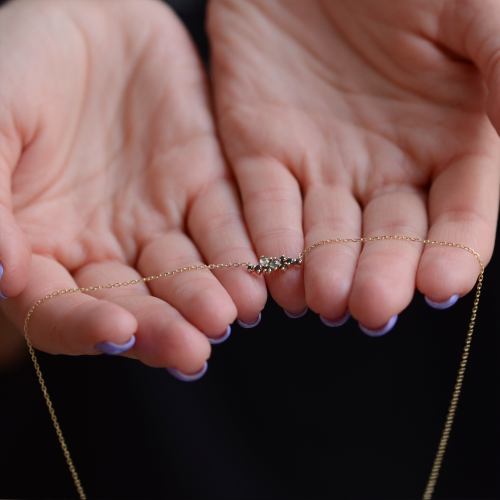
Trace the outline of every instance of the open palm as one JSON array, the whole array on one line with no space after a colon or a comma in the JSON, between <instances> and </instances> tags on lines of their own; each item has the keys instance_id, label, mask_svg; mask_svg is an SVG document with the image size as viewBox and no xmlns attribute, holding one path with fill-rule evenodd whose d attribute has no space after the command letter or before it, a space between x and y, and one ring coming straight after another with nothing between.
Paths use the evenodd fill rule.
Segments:
<instances>
[{"instance_id":1,"label":"open palm","mask_svg":"<svg viewBox=\"0 0 500 500\"><path fill-rule=\"evenodd\" d=\"M174 15L158 1L37 1L17 1L3 8L0 16L2 37L1 189L2 217L0 257L4 270L2 293L11 298L1 304L12 321L22 330L23 318L35 301L54 290L126 281L202 262L235 262L255 259L241 216L237 193L220 152L211 115L205 76L191 41ZM265 286L242 272L220 270L216 277L208 271L187 273L140 286L60 297L43 304L32 319L31 334L34 346L52 353L96 354L95 344L107 341L123 345L134 335L137 343L128 354L154 366L173 366L186 373L198 371L211 352L207 337L219 337L237 316L250 322L265 304Z\"/></svg>"},{"instance_id":2,"label":"open palm","mask_svg":"<svg viewBox=\"0 0 500 500\"><path fill-rule=\"evenodd\" d=\"M208 20L217 111L222 140L240 187L247 224L258 253L275 255L296 254L312 243L329 238L353 238L395 234L455 242L472 247L488 262L493 249L499 194L499 139L484 110L488 92L482 74L488 73L489 53L500 46L492 18L500 18L499 6L492 2L294 1L248 1L212 0ZM333 324L341 322L349 309L366 329L377 332L410 303L416 287L433 302L444 302L456 294L463 295L473 287L480 269L474 257L460 250L396 241L381 241L358 246L346 244L327 245L308 254L305 268L267 279L272 295L283 307L297 314L307 305ZM493 72L488 83L495 89ZM496 104L490 94L490 108Z\"/></svg>"}]
</instances>

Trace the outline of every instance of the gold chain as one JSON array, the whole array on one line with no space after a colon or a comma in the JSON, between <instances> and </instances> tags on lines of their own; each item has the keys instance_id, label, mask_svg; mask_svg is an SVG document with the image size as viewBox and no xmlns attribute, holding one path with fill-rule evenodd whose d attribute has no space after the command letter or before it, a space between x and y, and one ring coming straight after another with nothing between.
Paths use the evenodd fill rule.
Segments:
<instances>
[{"instance_id":1,"label":"gold chain","mask_svg":"<svg viewBox=\"0 0 500 500\"><path fill-rule=\"evenodd\" d=\"M71 457L54 410L49 394L36 357L35 352L29 337L25 334L28 347L38 378L46 403L62 449L68 466L74 482L80 497L80 499L84 500L87 498L85 494L81 483Z\"/></svg>"},{"instance_id":2,"label":"gold chain","mask_svg":"<svg viewBox=\"0 0 500 500\"><path fill-rule=\"evenodd\" d=\"M445 424L433 465L423 497L423 500L431 500L438 477L454 419L459 398L463 383L464 376L469 354L471 342L475 324L484 275L484 268L478 256L481 266L481 273L478 278L474 302L470 321L457 378L454 388L450 405L446 419Z\"/></svg>"},{"instance_id":3,"label":"gold chain","mask_svg":"<svg viewBox=\"0 0 500 500\"><path fill-rule=\"evenodd\" d=\"M439 473L454 419L463 381L476 319L479 301L484 275L484 264L479 254L469 247L460 244L395 235L393 236L379 236L367 238L343 238L329 239L315 243L306 248L293 263L301 264L304 256L319 246L336 243L364 243L383 240L400 240L418 243L447 246L462 249L474 255L480 266L480 273L478 278L474 303L461 362L443 432L424 494L422 500L431 500ZM250 272L255 272L255 267L248 262L241 263L211 264L195 265L140 279L104 285L60 290L47 295L35 303L27 314L24 326L24 332L28 347L47 406L69 469L81 500L85 500L86 496L72 460L58 421L29 336L29 323L34 312L42 303L57 296L72 293L95 291L103 289L110 289L147 282L193 270L211 270L215 269L246 266ZM283 255L281 263L285 263L280 269L286 270L286 259ZM261 257L267 261L277 258ZM276 271L279 267L272 267Z\"/></svg>"}]
</instances>

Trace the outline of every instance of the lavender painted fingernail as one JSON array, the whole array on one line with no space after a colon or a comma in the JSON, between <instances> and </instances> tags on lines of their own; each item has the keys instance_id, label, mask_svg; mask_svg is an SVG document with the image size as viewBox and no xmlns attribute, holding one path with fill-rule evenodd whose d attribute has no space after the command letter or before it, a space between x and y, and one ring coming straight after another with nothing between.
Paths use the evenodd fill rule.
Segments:
<instances>
[{"instance_id":1,"label":"lavender painted fingernail","mask_svg":"<svg viewBox=\"0 0 500 500\"><path fill-rule=\"evenodd\" d=\"M3 267L1 263L0 264L0 280L1 282L1 278L3 274ZM1 293L1 288L0 291L0 299L6 299L8 298Z\"/></svg>"},{"instance_id":2,"label":"lavender painted fingernail","mask_svg":"<svg viewBox=\"0 0 500 500\"><path fill-rule=\"evenodd\" d=\"M284 309L285 314L289 317L293 319L295 319L299 318L303 316L307 313L308 309L307 305L304 310L298 313L292 313Z\"/></svg>"},{"instance_id":3,"label":"lavender painted fingernail","mask_svg":"<svg viewBox=\"0 0 500 500\"><path fill-rule=\"evenodd\" d=\"M336 320L332 320L328 319L321 315L319 315L320 319L323 323L324 324L329 327L337 327L341 326L347 322L351 316L349 310L347 310L345 315L341 318Z\"/></svg>"},{"instance_id":4,"label":"lavender painted fingernail","mask_svg":"<svg viewBox=\"0 0 500 500\"><path fill-rule=\"evenodd\" d=\"M436 302L432 301L426 296L424 296L426 303L430 306L436 309L443 310L441 309L446 309L452 306L457 302L459 298L459 294L455 294L447 300L443 302Z\"/></svg>"},{"instance_id":5,"label":"lavender painted fingernail","mask_svg":"<svg viewBox=\"0 0 500 500\"><path fill-rule=\"evenodd\" d=\"M127 342L123 344L118 344L110 342L106 342L100 343L95 346L98 350L104 354L111 355L118 355L123 353L127 351L133 347L135 343L136 339L134 335L132 335L131 339Z\"/></svg>"},{"instance_id":6,"label":"lavender painted fingernail","mask_svg":"<svg viewBox=\"0 0 500 500\"><path fill-rule=\"evenodd\" d=\"M252 323L247 324L238 319L237 320L238 323L241 327L246 328L253 328L259 324L261 320L261 313L259 313L259 315L256 321Z\"/></svg>"},{"instance_id":7,"label":"lavender painted fingernail","mask_svg":"<svg viewBox=\"0 0 500 500\"><path fill-rule=\"evenodd\" d=\"M179 380L186 382L195 381L200 379L206 372L208 368L208 364L206 361L203 367L199 372L191 375L184 374L175 368L171 368L167 367L166 369L171 375Z\"/></svg>"},{"instance_id":8,"label":"lavender painted fingernail","mask_svg":"<svg viewBox=\"0 0 500 500\"><path fill-rule=\"evenodd\" d=\"M213 345L222 343L228 339L231 333L231 327L229 324L224 334L220 337L213 339L215 338L208 338L209 342Z\"/></svg>"},{"instance_id":9,"label":"lavender painted fingernail","mask_svg":"<svg viewBox=\"0 0 500 500\"><path fill-rule=\"evenodd\" d=\"M358 321L359 328L367 335L372 337L376 337L384 335L392 329L396 323L398 318L398 315L393 315L395 316L391 317L387 324L381 328L377 330L372 330L367 328L360 323Z\"/></svg>"}]
</instances>

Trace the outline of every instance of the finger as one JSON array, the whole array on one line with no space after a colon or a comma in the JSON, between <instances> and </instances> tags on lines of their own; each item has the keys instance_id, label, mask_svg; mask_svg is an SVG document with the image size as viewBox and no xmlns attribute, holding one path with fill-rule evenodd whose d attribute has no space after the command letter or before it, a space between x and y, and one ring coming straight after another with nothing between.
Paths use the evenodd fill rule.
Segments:
<instances>
[{"instance_id":1,"label":"finger","mask_svg":"<svg viewBox=\"0 0 500 500\"><path fill-rule=\"evenodd\" d=\"M243 221L240 205L235 188L224 178L211 185L209 189L197 196L191 210L188 222L189 231L198 248L202 251L203 257L206 263L248 262L253 263L258 262ZM265 305L267 298L267 291L265 281L257 276L248 274L245 267L239 268L225 268L214 270L214 274L229 294L237 308L239 320L246 324L254 323Z\"/></svg>"},{"instance_id":2,"label":"finger","mask_svg":"<svg viewBox=\"0 0 500 500\"><path fill-rule=\"evenodd\" d=\"M430 191L429 204L430 229L428 239L456 243L472 248L479 253L486 265L489 261L493 251L498 211L500 178L498 166L500 157L470 156L460 158L443 171L434 181ZM480 269L478 262L473 255L461 249L430 245L426 245L418 270L417 281L418 289L431 301L439 304L446 302L455 295L463 296L471 290L477 279Z\"/></svg>"},{"instance_id":3,"label":"finger","mask_svg":"<svg viewBox=\"0 0 500 500\"><path fill-rule=\"evenodd\" d=\"M133 347L122 355L136 358L148 365L156 367L174 367L186 374L199 372L210 355L210 345L205 335L183 318L179 312L162 300L152 296L147 286L143 283L108 289L104 288L90 294L94 297L118 305L129 312L136 318L138 325L135 335L136 341ZM118 262L107 262L84 266L74 277L80 287L89 287L101 283L121 283L142 278L136 270ZM168 280L170 276L159 279Z\"/></svg>"},{"instance_id":4,"label":"finger","mask_svg":"<svg viewBox=\"0 0 500 500\"><path fill-rule=\"evenodd\" d=\"M320 314L327 323L335 323L346 316L351 289L361 248L361 244L343 243L335 243L317 247L305 256L304 273L306 297L308 306L314 311ZM342 186L325 187L317 186L308 190L304 202L304 226L306 234L306 246L329 239L342 238L359 238L361 234L361 228L362 216L360 206L349 191Z\"/></svg>"},{"instance_id":5,"label":"finger","mask_svg":"<svg viewBox=\"0 0 500 500\"><path fill-rule=\"evenodd\" d=\"M148 286L152 294L170 304L176 309L194 326L209 337L217 338L224 334L229 324L233 323L237 316L237 310L229 295L215 277L209 270L198 270L184 272L159 280L149 282ZM189 266L203 264L202 260L197 250L187 236L181 233L172 232L149 243L142 252L138 262L138 270L144 277Z\"/></svg>"},{"instance_id":6,"label":"finger","mask_svg":"<svg viewBox=\"0 0 500 500\"><path fill-rule=\"evenodd\" d=\"M385 333L386 325L395 323L393 318L409 305L414 294L417 268L423 249L423 245L405 241L393 240L382 240L365 243L360 255L349 303L349 308L352 314L365 328L364 332L375 335ZM396 191L389 191L372 198L364 209L363 217L364 237L371 237L383 235L400 235L420 238L424 238L427 232L427 213L424 195L411 188L406 189L398 187Z\"/></svg>"},{"instance_id":7,"label":"finger","mask_svg":"<svg viewBox=\"0 0 500 500\"><path fill-rule=\"evenodd\" d=\"M12 211L11 198L11 173L18 161L20 145L15 146L10 143L4 135L0 133L0 262L0 299L17 296L23 290L27 283L29 278L31 255L31 248L27 238L18 226ZM0 123L0 127L4 124Z\"/></svg>"},{"instance_id":8,"label":"finger","mask_svg":"<svg viewBox=\"0 0 500 500\"><path fill-rule=\"evenodd\" d=\"M57 296L45 301L34 311L29 324L29 335L34 347L48 353L76 355L87 354L100 354L95 345L104 342L110 342L121 345L129 342L137 328L137 322L133 315L117 305L98 300L83 293L69 293ZM24 291L20 295L6 302L4 310L16 327L22 331L27 313L38 300L55 291L77 288L77 284L65 268L54 260L35 254L32 260L30 279Z\"/></svg>"},{"instance_id":9,"label":"finger","mask_svg":"<svg viewBox=\"0 0 500 500\"><path fill-rule=\"evenodd\" d=\"M294 258L304 249L304 240L302 228L302 201L299 185L290 172L279 162L266 158L247 158L239 161L235 169L237 180L241 191L245 217L254 246L258 254L270 257L279 257L283 255ZM292 313L303 311L306 306L302 266L293 266L287 273L273 272L265 278L271 294L279 305Z\"/></svg>"}]
</instances>

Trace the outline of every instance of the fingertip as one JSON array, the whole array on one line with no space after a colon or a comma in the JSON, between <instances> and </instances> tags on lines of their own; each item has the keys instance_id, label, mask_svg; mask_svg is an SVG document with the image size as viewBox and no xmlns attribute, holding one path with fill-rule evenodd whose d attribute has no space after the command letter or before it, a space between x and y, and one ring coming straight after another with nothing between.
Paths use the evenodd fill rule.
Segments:
<instances>
[{"instance_id":1,"label":"fingertip","mask_svg":"<svg viewBox=\"0 0 500 500\"><path fill-rule=\"evenodd\" d=\"M322 273L316 270L313 278L309 272L309 267L306 276L306 294L307 302L312 310L319 314L323 322L328 326L338 326L333 324L338 322L346 314L353 281L354 265L352 270L346 270L344 265L336 269L331 269L326 270ZM312 262L311 267L316 264Z\"/></svg>"},{"instance_id":2,"label":"fingertip","mask_svg":"<svg viewBox=\"0 0 500 500\"><path fill-rule=\"evenodd\" d=\"M286 309L284 309L284 313L287 314L285 315L292 319L297 319L303 317L308 311L308 307L306 306L303 310L296 313L291 312Z\"/></svg>"},{"instance_id":3,"label":"fingertip","mask_svg":"<svg viewBox=\"0 0 500 500\"><path fill-rule=\"evenodd\" d=\"M176 368L171 367L167 367L166 370L175 378L181 381L186 382L190 382L198 380L204 376L208 369L208 364L205 360L203 367L198 371L192 374L182 372Z\"/></svg>"},{"instance_id":4,"label":"fingertip","mask_svg":"<svg viewBox=\"0 0 500 500\"><path fill-rule=\"evenodd\" d=\"M459 298L459 294L453 294L449 299L442 301L434 301L430 299L427 295L423 296L427 304L431 307L435 309L441 310L446 309L453 306L458 300Z\"/></svg>"},{"instance_id":5,"label":"fingertip","mask_svg":"<svg viewBox=\"0 0 500 500\"><path fill-rule=\"evenodd\" d=\"M345 315L340 318L336 319L330 319L326 318L320 314L319 317L323 324L329 327L339 327L343 325L350 319L351 315L349 310L347 310L345 314Z\"/></svg>"},{"instance_id":6,"label":"fingertip","mask_svg":"<svg viewBox=\"0 0 500 500\"><path fill-rule=\"evenodd\" d=\"M168 358L163 366L175 366L181 373L188 374L192 374L198 372L202 363L206 363L209 358L210 358L212 350L211 344L205 335L197 331L198 335L193 335L188 338L184 338L178 349L171 353L165 353L165 357Z\"/></svg>"},{"instance_id":7,"label":"fingertip","mask_svg":"<svg viewBox=\"0 0 500 500\"><path fill-rule=\"evenodd\" d=\"M414 294L414 287L410 288L406 286L398 286L398 282L391 281L388 277L381 275L373 275L365 282L355 282L349 302L349 310L353 316L366 330L370 330L377 331L381 329L380 325L386 325L388 318L397 318L397 315L410 304Z\"/></svg>"},{"instance_id":8,"label":"fingertip","mask_svg":"<svg viewBox=\"0 0 500 500\"><path fill-rule=\"evenodd\" d=\"M136 339L134 335L132 335L131 339L123 344L118 344L111 342L104 342L100 343L95 346L97 350L104 354L113 355L117 355L125 353L133 347L135 343Z\"/></svg>"},{"instance_id":9,"label":"fingertip","mask_svg":"<svg viewBox=\"0 0 500 500\"><path fill-rule=\"evenodd\" d=\"M363 325L362 323L358 322L358 325L362 332L371 337L377 337L382 336L392 330L396 323L399 315L393 315L385 325L379 328L369 328Z\"/></svg>"},{"instance_id":10,"label":"fingertip","mask_svg":"<svg viewBox=\"0 0 500 500\"><path fill-rule=\"evenodd\" d=\"M284 273L280 271L273 272L265 276L266 283L271 295L278 305L284 309L291 311L303 311L307 306L304 282L304 275L303 266L297 265ZM293 251L288 253L293 255ZM294 253L297 255L298 251Z\"/></svg>"},{"instance_id":11,"label":"fingertip","mask_svg":"<svg viewBox=\"0 0 500 500\"><path fill-rule=\"evenodd\" d=\"M228 325L225 331L222 335L222 336L215 338L210 338L208 339L210 343L210 344L214 345L223 343L224 342L230 337L231 333L231 325Z\"/></svg>"},{"instance_id":12,"label":"fingertip","mask_svg":"<svg viewBox=\"0 0 500 500\"><path fill-rule=\"evenodd\" d=\"M261 321L262 317L261 313L259 313L258 317L254 320L249 322L245 322L239 319L237 319L237 322L242 328L249 329L256 327Z\"/></svg>"},{"instance_id":13,"label":"fingertip","mask_svg":"<svg viewBox=\"0 0 500 500\"><path fill-rule=\"evenodd\" d=\"M447 248L430 248L424 252L418 269L416 283L418 290L428 298L430 302L437 304L446 302L456 295L463 296L467 294L474 286L480 271L480 267L473 257L458 249L446 247Z\"/></svg>"},{"instance_id":14,"label":"fingertip","mask_svg":"<svg viewBox=\"0 0 500 500\"><path fill-rule=\"evenodd\" d=\"M211 357L211 345L207 336L189 322L176 310L159 299L151 297L142 297L139 304L135 304L133 309L138 318L139 326L136 336L137 341L133 349L133 354L144 363L150 366L159 368L174 367L183 373L194 373L198 371L203 363ZM227 325L223 329L227 335Z\"/></svg>"},{"instance_id":15,"label":"fingertip","mask_svg":"<svg viewBox=\"0 0 500 500\"><path fill-rule=\"evenodd\" d=\"M138 322L134 315L125 309L115 304L101 300L93 300L83 302L65 311L64 315L57 323L61 325L68 325L63 329L61 328L60 334L63 338L69 332L79 332L80 342L84 344L86 348L82 345L83 352L94 353L94 346L105 343L121 346L129 344L138 327ZM127 350L132 347L133 343Z\"/></svg>"},{"instance_id":16,"label":"fingertip","mask_svg":"<svg viewBox=\"0 0 500 500\"><path fill-rule=\"evenodd\" d=\"M268 293L264 277L241 270L241 275L234 277L234 273L240 273L240 270L225 269L216 273L217 277L230 294L237 308L237 317L245 322L252 323L264 308L268 298Z\"/></svg>"},{"instance_id":17,"label":"fingertip","mask_svg":"<svg viewBox=\"0 0 500 500\"><path fill-rule=\"evenodd\" d=\"M209 336L220 335L220 332L226 328L228 324L233 323L237 316L237 309L230 297L225 290L211 289L206 289L201 290L193 295L190 309L186 311L186 318L201 331Z\"/></svg>"}]
</instances>

